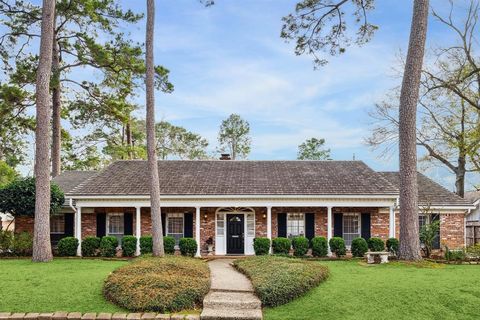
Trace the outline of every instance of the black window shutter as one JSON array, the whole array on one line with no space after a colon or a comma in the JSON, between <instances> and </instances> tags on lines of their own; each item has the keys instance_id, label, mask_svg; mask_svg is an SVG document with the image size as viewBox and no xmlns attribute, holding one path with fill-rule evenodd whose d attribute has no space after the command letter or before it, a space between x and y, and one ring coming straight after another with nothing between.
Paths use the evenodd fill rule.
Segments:
<instances>
[{"instance_id":1,"label":"black window shutter","mask_svg":"<svg viewBox=\"0 0 480 320\"><path fill-rule=\"evenodd\" d=\"M124 235L133 235L133 213L129 212L125 212L124 215Z\"/></svg>"},{"instance_id":2,"label":"black window shutter","mask_svg":"<svg viewBox=\"0 0 480 320\"><path fill-rule=\"evenodd\" d=\"M96 218L96 233L97 237L104 237L106 234L106 213L97 213Z\"/></svg>"},{"instance_id":3,"label":"black window shutter","mask_svg":"<svg viewBox=\"0 0 480 320\"><path fill-rule=\"evenodd\" d=\"M287 214L285 213L278 213L277 216L277 220L278 220L277 224L278 228L278 237L287 237Z\"/></svg>"},{"instance_id":4,"label":"black window shutter","mask_svg":"<svg viewBox=\"0 0 480 320\"><path fill-rule=\"evenodd\" d=\"M435 238L433 242L433 249L440 249L440 227L439 230L438 230ZM440 219L440 215L438 214L432 214L431 218L431 222L439 221Z\"/></svg>"},{"instance_id":5,"label":"black window shutter","mask_svg":"<svg viewBox=\"0 0 480 320\"><path fill-rule=\"evenodd\" d=\"M343 237L343 213L334 213L334 232L334 237Z\"/></svg>"},{"instance_id":6,"label":"black window shutter","mask_svg":"<svg viewBox=\"0 0 480 320\"><path fill-rule=\"evenodd\" d=\"M66 237L70 237L74 236L74 214L72 213L65 213L65 219L64 217L65 225L64 229L65 231L65 235Z\"/></svg>"},{"instance_id":7,"label":"black window shutter","mask_svg":"<svg viewBox=\"0 0 480 320\"><path fill-rule=\"evenodd\" d=\"M184 237L189 237L189 238L193 237L193 213L189 212L185 212L187 213L184 213Z\"/></svg>"},{"instance_id":8,"label":"black window shutter","mask_svg":"<svg viewBox=\"0 0 480 320\"><path fill-rule=\"evenodd\" d=\"M313 213L305 213L305 236L310 240L315 237L315 214Z\"/></svg>"},{"instance_id":9,"label":"black window shutter","mask_svg":"<svg viewBox=\"0 0 480 320\"><path fill-rule=\"evenodd\" d=\"M371 238L371 217L370 213L362 213L361 216L361 237L367 240Z\"/></svg>"},{"instance_id":10,"label":"black window shutter","mask_svg":"<svg viewBox=\"0 0 480 320\"><path fill-rule=\"evenodd\" d=\"M162 233L165 237L166 235L166 213L161 213L162 229Z\"/></svg>"}]
</instances>

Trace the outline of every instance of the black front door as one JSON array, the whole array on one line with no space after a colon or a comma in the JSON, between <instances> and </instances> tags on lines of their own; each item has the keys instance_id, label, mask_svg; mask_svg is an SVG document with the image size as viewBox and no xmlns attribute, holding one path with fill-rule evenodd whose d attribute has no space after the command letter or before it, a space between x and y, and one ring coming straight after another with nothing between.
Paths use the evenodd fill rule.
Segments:
<instances>
[{"instance_id":1,"label":"black front door","mask_svg":"<svg viewBox=\"0 0 480 320\"><path fill-rule=\"evenodd\" d=\"M227 214L227 254L244 254L244 214Z\"/></svg>"}]
</instances>

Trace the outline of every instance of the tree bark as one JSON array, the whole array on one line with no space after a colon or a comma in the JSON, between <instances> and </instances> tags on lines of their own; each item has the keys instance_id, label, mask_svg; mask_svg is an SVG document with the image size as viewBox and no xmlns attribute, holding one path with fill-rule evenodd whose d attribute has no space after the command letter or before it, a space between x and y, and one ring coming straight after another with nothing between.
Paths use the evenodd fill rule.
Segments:
<instances>
[{"instance_id":1,"label":"tree bark","mask_svg":"<svg viewBox=\"0 0 480 320\"><path fill-rule=\"evenodd\" d=\"M163 236L160 203L160 191L158 165L156 152L155 123L154 79L154 56L153 52L154 30L154 25L155 7L154 0L147 0L147 15L146 38L146 122L147 144L148 166L150 174L150 187L151 209L153 252L153 256L164 256Z\"/></svg>"},{"instance_id":2,"label":"tree bark","mask_svg":"<svg viewBox=\"0 0 480 320\"><path fill-rule=\"evenodd\" d=\"M416 142L416 116L420 82L425 46L428 18L429 0L415 0L414 2L409 45L403 79L400 98L399 123L400 192L400 242L399 255L400 259L413 261L421 260L419 234L418 211L417 163Z\"/></svg>"},{"instance_id":3,"label":"tree bark","mask_svg":"<svg viewBox=\"0 0 480 320\"><path fill-rule=\"evenodd\" d=\"M61 172L61 87L59 74L60 60L59 44L55 41L56 36L54 36L54 41L52 59L52 70L54 79L53 80L54 86L52 89L52 157L52 178L58 176Z\"/></svg>"},{"instance_id":4,"label":"tree bark","mask_svg":"<svg viewBox=\"0 0 480 320\"><path fill-rule=\"evenodd\" d=\"M128 159L131 160L133 159L133 144L132 139L131 124L130 119L129 119L126 125L126 130L127 148Z\"/></svg>"},{"instance_id":5,"label":"tree bark","mask_svg":"<svg viewBox=\"0 0 480 320\"><path fill-rule=\"evenodd\" d=\"M43 5L41 29L41 36L39 60L36 83L36 106L35 155L35 169L34 169L36 181L35 188L35 213L34 228L33 251L32 260L36 262L46 262L52 260L52 253L50 241L50 136L49 132L51 115L49 89L51 73L54 25L55 4L55 0L43 0Z\"/></svg>"},{"instance_id":6,"label":"tree bark","mask_svg":"<svg viewBox=\"0 0 480 320\"><path fill-rule=\"evenodd\" d=\"M460 196L460 197L464 197L465 191L465 184L466 164L466 160L464 155L460 155L458 159L458 166L456 172L456 179L455 183L456 189L456 194Z\"/></svg>"}]
</instances>

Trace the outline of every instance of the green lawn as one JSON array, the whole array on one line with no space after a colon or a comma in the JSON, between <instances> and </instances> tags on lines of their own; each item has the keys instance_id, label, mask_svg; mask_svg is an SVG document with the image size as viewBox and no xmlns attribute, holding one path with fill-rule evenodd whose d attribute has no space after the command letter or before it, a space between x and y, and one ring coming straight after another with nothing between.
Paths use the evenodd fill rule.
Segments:
<instances>
[{"instance_id":1,"label":"green lawn","mask_svg":"<svg viewBox=\"0 0 480 320\"><path fill-rule=\"evenodd\" d=\"M387 265L366 265L357 261L340 261L336 262L317 262L330 268L330 278L304 296L288 304L279 307L265 309L265 320L304 319L320 319L324 320L335 319L478 319L480 314L480 266L472 265L435 265L422 268L415 266L398 263L391 263Z\"/></svg>"},{"instance_id":2,"label":"green lawn","mask_svg":"<svg viewBox=\"0 0 480 320\"><path fill-rule=\"evenodd\" d=\"M123 261L114 261L71 259L56 259L49 263L33 263L27 259L10 259L0 260L0 312L41 312L64 311L95 312L112 312L121 311L122 309L106 301L102 295L103 281L111 271L127 263Z\"/></svg>"}]
</instances>

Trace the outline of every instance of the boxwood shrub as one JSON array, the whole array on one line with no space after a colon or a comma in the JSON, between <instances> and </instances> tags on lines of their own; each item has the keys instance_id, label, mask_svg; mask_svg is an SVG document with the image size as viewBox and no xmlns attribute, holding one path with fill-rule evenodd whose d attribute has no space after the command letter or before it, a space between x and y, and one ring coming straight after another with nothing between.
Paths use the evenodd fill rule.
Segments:
<instances>
[{"instance_id":1,"label":"boxwood shrub","mask_svg":"<svg viewBox=\"0 0 480 320\"><path fill-rule=\"evenodd\" d=\"M340 237L332 237L329 242L331 252L335 254L338 257L344 256L346 253L346 248L344 239Z\"/></svg>"},{"instance_id":2,"label":"boxwood shrub","mask_svg":"<svg viewBox=\"0 0 480 320\"><path fill-rule=\"evenodd\" d=\"M169 255L162 258L143 258L119 268L109 275L104 284L103 293L106 299L125 309L136 312L156 312L165 313L176 312L187 309L192 310L201 307L204 296L208 293L210 285L210 278L208 265L204 260Z\"/></svg>"},{"instance_id":3,"label":"boxwood shrub","mask_svg":"<svg viewBox=\"0 0 480 320\"><path fill-rule=\"evenodd\" d=\"M100 246L100 250L101 256L106 257L114 257L116 254L116 249L118 245L118 241L116 237L112 236L105 236L101 238Z\"/></svg>"},{"instance_id":4,"label":"boxwood shrub","mask_svg":"<svg viewBox=\"0 0 480 320\"><path fill-rule=\"evenodd\" d=\"M382 239L374 237L373 237L368 240L368 246L371 251L376 252L384 251L385 249L385 245Z\"/></svg>"},{"instance_id":5,"label":"boxwood shrub","mask_svg":"<svg viewBox=\"0 0 480 320\"><path fill-rule=\"evenodd\" d=\"M368 246L367 242L364 238L360 237L359 237L352 240L351 248L351 252L354 257L363 257L368 250Z\"/></svg>"},{"instance_id":6,"label":"boxwood shrub","mask_svg":"<svg viewBox=\"0 0 480 320\"><path fill-rule=\"evenodd\" d=\"M282 237L278 237L278 238L273 239L272 244L273 253L275 254L279 254L288 255L291 247L291 240L287 238Z\"/></svg>"},{"instance_id":7,"label":"boxwood shrub","mask_svg":"<svg viewBox=\"0 0 480 320\"><path fill-rule=\"evenodd\" d=\"M79 244L78 240L74 237L66 237L61 239L58 243L57 247L58 253L61 256L75 256L77 252L77 249Z\"/></svg>"},{"instance_id":8,"label":"boxwood shrub","mask_svg":"<svg viewBox=\"0 0 480 320\"><path fill-rule=\"evenodd\" d=\"M191 238L181 238L179 242L179 246L181 254L184 256L188 256L192 257L196 254L197 248L197 243L195 239Z\"/></svg>"},{"instance_id":9,"label":"boxwood shrub","mask_svg":"<svg viewBox=\"0 0 480 320\"><path fill-rule=\"evenodd\" d=\"M389 238L386 242L386 246L388 251L394 255L396 255L398 254L399 246L399 240L395 238Z\"/></svg>"},{"instance_id":10,"label":"boxwood shrub","mask_svg":"<svg viewBox=\"0 0 480 320\"><path fill-rule=\"evenodd\" d=\"M323 257L327 256L328 252L328 246L327 239L323 237L315 237L311 240L312 254L315 257Z\"/></svg>"},{"instance_id":11,"label":"boxwood shrub","mask_svg":"<svg viewBox=\"0 0 480 320\"><path fill-rule=\"evenodd\" d=\"M127 235L122 238L122 252L123 256L130 257L134 256L135 254L136 248L136 244L137 240L135 236L131 235Z\"/></svg>"},{"instance_id":12,"label":"boxwood shrub","mask_svg":"<svg viewBox=\"0 0 480 320\"><path fill-rule=\"evenodd\" d=\"M81 247L82 252L82 256L87 257L91 257L96 256L99 254L100 244L100 238L90 236L85 238L82 242L82 249Z\"/></svg>"},{"instance_id":13,"label":"boxwood shrub","mask_svg":"<svg viewBox=\"0 0 480 320\"><path fill-rule=\"evenodd\" d=\"M141 236L140 239L140 244L141 254L145 254L152 253L152 248L153 244L152 240L152 236L148 235L150 236Z\"/></svg>"},{"instance_id":14,"label":"boxwood shrub","mask_svg":"<svg viewBox=\"0 0 480 320\"><path fill-rule=\"evenodd\" d=\"M253 246L254 246L255 255L265 255L269 254L270 246L271 246L271 242L269 238L261 237L257 237L259 238L254 238Z\"/></svg>"},{"instance_id":15,"label":"boxwood shrub","mask_svg":"<svg viewBox=\"0 0 480 320\"><path fill-rule=\"evenodd\" d=\"M311 261L304 259L298 259L290 257L272 256L258 256L254 257L235 260L234 265L239 271L243 273L251 280L255 291L264 306L277 306L287 303L304 294L319 284L328 277L328 268L315 261Z\"/></svg>"},{"instance_id":16,"label":"boxwood shrub","mask_svg":"<svg viewBox=\"0 0 480 320\"><path fill-rule=\"evenodd\" d=\"M163 239L164 245L164 249L166 254L174 254L175 252L175 247L176 243L175 238L174 238L170 236L165 236Z\"/></svg>"},{"instance_id":17,"label":"boxwood shrub","mask_svg":"<svg viewBox=\"0 0 480 320\"><path fill-rule=\"evenodd\" d=\"M306 255L307 251L308 253L309 245L309 241L306 237L302 237L300 236L298 237L294 237L292 241L292 245L294 249L294 255L300 257Z\"/></svg>"}]
</instances>

